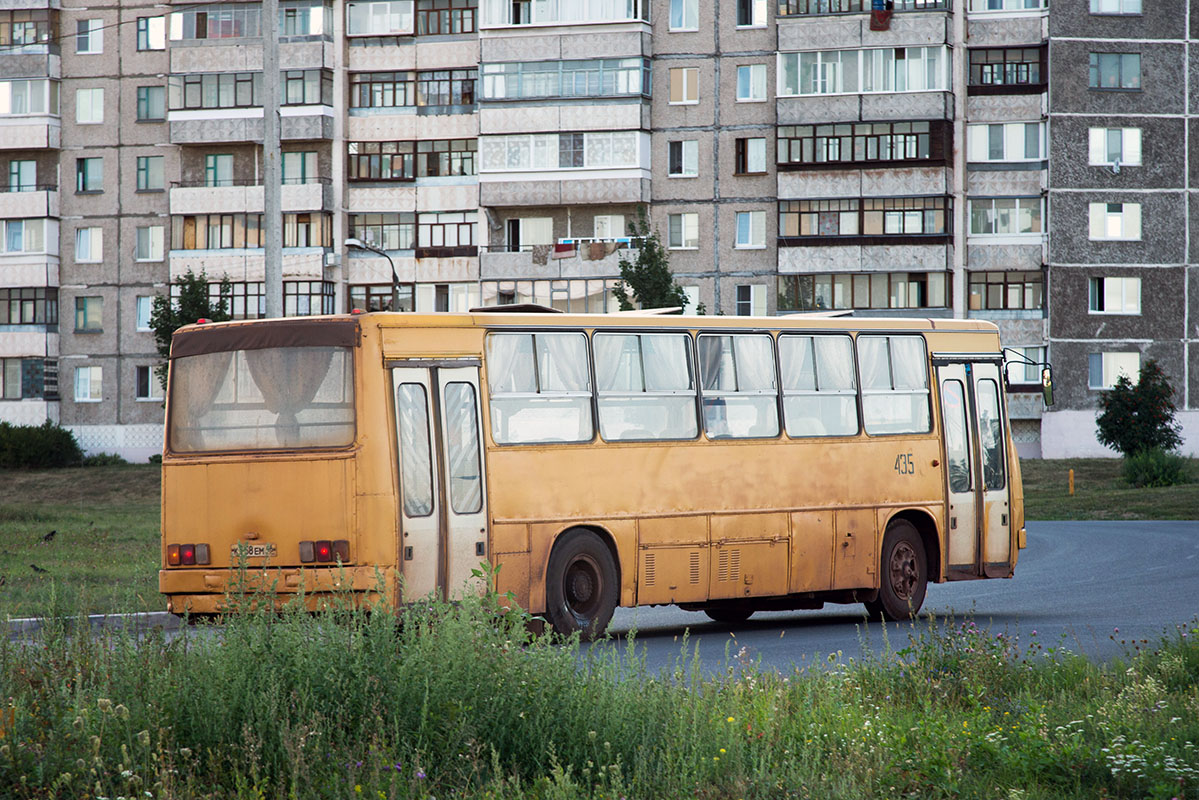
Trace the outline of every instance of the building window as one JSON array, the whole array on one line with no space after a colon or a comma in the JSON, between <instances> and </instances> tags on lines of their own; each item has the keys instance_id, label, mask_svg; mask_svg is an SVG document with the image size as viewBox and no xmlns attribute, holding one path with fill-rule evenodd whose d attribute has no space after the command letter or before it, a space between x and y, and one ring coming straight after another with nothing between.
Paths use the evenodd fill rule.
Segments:
<instances>
[{"instance_id":1,"label":"building window","mask_svg":"<svg viewBox=\"0 0 1199 800\"><path fill-rule=\"evenodd\" d=\"M136 47L138 51L165 50L165 18L161 16L152 16L150 17L138 17L136 23Z\"/></svg>"},{"instance_id":2,"label":"building window","mask_svg":"<svg viewBox=\"0 0 1199 800\"><path fill-rule=\"evenodd\" d=\"M668 174L673 177L694 177L698 175L698 140L683 140L681 141L672 141L668 143Z\"/></svg>"},{"instance_id":3,"label":"building window","mask_svg":"<svg viewBox=\"0 0 1199 800\"><path fill-rule=\"evenodd\" d=\"M734 172L739 175L760 174L766 172L766 138L736 138L735 143L735 157Z\"/></svg>"},{"instance_id":4,"label":"building window","mask_svg":"<svg viewBox=\"0 0 1199 800\"><path fill-rule=\"evenodd\" d=\"M944 46L779 53L779 92L780 96L931 91L942 91L948 88L947 50Z\"/></svg>"},{"instance_id":5,"label":"building window","mask_svg":"<svg viewBox=\"0 0 1199 800\"><path fill-rule=\"evenodd\" d=\"M346 35L399 35L412 34L414 30L414 0L366 0L366 1L346 3L347 24Z\"/></svg>"},{"instance_id":6,"label":"building window","mask_svg":"<svg viewBox=\"0 0 1199 800\"><path fill-rule=\"evenodd\" d=\"M217 73L168 75L168 105L170 110L184 110L230 108L253 108L261 105L262 72ZM325 69L289 70L281 73L282 88L281 105L332 105L332 71Z\"/></svg>"},{"instance_id":7,"label":"building window","mask_svg":"<svg viewBox=\"0 0 1199 800\"><path fill-rule=\"evenodd\" d=\"M946 233L947 198L939 197L926 197L779 201L779 236L784 246L788 244L787 239L810 237L917 235L942 235Z\"/></svg>"},{"instance_id":8,"label":"building window","mask_svg":"<svg viewBox=\"0 0 1199 800\"><path fill-rule=\"evenodd\" d=\"M1141 354L1137 352L1101 352L1088 354L1088 388L1095 390L1106 390L1114 387L1119 377L1123 376L1135 383L1139 376Z\"/></svg>"},{"instance_id":9,"label":"building window","mask_svg":"<svg viewBox=\"0 0 1199 800\"><path fill-rule=\"evenodd\" d=\"M75 298L75 332L79 333L84 332L90 333L102 331L103 298L98 296L81 296Z\"/></svg>"},{"instance_id":10,"label":"building window","mask_svg":"<svg viewBox=\"0 0 1199 800\"><path fill-rule=\"evenodd\" d=\"M969 272L969 310L1035 310L1043 308L1044 294L1044 277L1041 271L998 271L994 272Z\"/></svg>"},{"instance_id":11,"label":"building window","mask_svg":"<svg viewBox=\"0 0 1199 800\"><path fill-rule=\"evenodd\" d=\"M972 162L1008 162L1039 161L1045 159L1044 136L1044 122L1017 122L998 124L973 124L967 126L968 152L968 160Z\"/></svg>"},{"instance_id":12,"label":"building window","mask_svg":"<svg viewBox=\"0 0 1199 800\"><path fill-rule=\"evenodd\" d=\"M9 53L34 52L46 52L46 46L57 39L58 29L58 10L44 7L39 9L17 10L0 10L0 47Z\"/></svg>"},{"instance_id":13,"label":"building window","mask_svg":"<svg viewBox=\"0 0 1199 800\"><path fill-rule=\"evenodd\" d=\"M75 367L75 379L74 398L76 402L100 402L102 398L102 366Z\"/></svg>"},{"instance_id":14,"label":"building window","mask_svg":"<svg viewBox=\"0 0 1199 800\"><path fill-rule=\"evenodd\" d=\"M136 183L137 191L161 191L165 188L164 177L164 156L139 156L136 160Z\"/></svg>"},{"instance_id":15,"label":"building window","mask_svg":"<svg viewBox=\"0 0 1199 800\"><path fill-rule=\"evenodd\" d=\"M1089 227L1091 240L1141 240L1141 206L1137 203L1106 203L1098 202L1089 204Z\"/></svg>"},{"instance_id":16,"label":"building window","mask_svg":"<svg viewBox=\"0 0 1199 800\"><path fill-rule=\"evenodd\" d=\"M81 19L76 22L75 54L99 54L103 52L103 19Z\"/></svg>"},{"instance_id":17,"label":"building window","mask_svg":"<svg viewBox=\"0 0 1199 800\"><path fill-rule=\"evenodd\" d=\"M778 162L779 166L896 161L919 161L945 158L945 123L940 121L926 122L873 122L779 127L777 135Z\"/></svg>"},{"instance_id":18,"label":"building window","mask_svg":"<svg viewBox=\"0 0 1199 800\"><path fill-rule=\"evenodd\" d=\"M942 272L916 273L892 273L878 272L805 275L781 275L778 284L778 311L785 312L845 309L947 308L948 273Z\"/></svg>"},{"instance_id":19,"label":"building window","mask_svg":"<svg viewBox=\"0 0 1199 800\"><path fill-rule=\"evenodd\" d=\"M643 58L530 62L508 62L482 65L483 98L487 100L505 100L544 97L591 97L649 95L651 82L650 60Z\"/></svg>"},{"instance_id":20,"label":"building window","mask_svg":"<svg viewBox=\"0 0 1199 800\"><path fill-rule=\"evenodd\" d=\"M699 213L678 213L668 215L668 249L698 249L699 241Z\"/></svg>"},{"instance_id":21,"label":"building window","mask_svg":"<svg viewBox=\"0 0 1199 800\"><path fill-rule=\"evenodd\" d=\"M502 136L483 136L480 146L482 171L545 170L593 168L639 167L640 144L644 134L637 131L604 131L602 132L546 134L521 134Z\"/></svg>"},{"instance_id":22,"label":"building window","mask_svg":"<svg viewBox=\"0 0 1199 800\"><path fill-rule=\"evenodd\" d=\"M699 0L670 0L669 31L693 31L698 30L698 12Z\"/></svg>"},{"instance_id":23,"label":"building window","mask_svg":"<svg viewBox=\"0 0 1199 800\"><path fill-rule=\"evenodd\" d=\"M649 21L649 2L645 0L623 0L617 3L610 0L578 0L560 3L529 0L484 0L482 7L484 26L494 26L546 24L599 23L610 22Z\"/></svg>"},{"instance_id":24,"label":"building window","mask_svg":"<svg viewBox=\"0 0 1199 800\"><path fill-rule=\"evenodd\" d=\"M318 160L316 151L292 151L282 153L282 183L290 185L316 182L318 175Z\"/></svg>"},{"instance_id":25,"label":"building window","mask_svg":"<svg viewBox=\"0 0 1199 800\"><path fill-rule=\"evenodd\" d=\"M673 68L669 70L670 89L669 104L698 104L698 68L692 67L686 68Z\"/></svg>"},{"instance_id":26,"label":"building window","mask_svg":"<svg viewBox=\"0 0 1199 800\"><path fill-rule=\"evenodd\" d=\"M22 398L22 379L23 363L21 358L0 358L0 400L17 400Z\"/></svg>"},{"instance_id":27,"label":"building window","mask_svg":"<svg viewBox=\"0 0 1199 800\"><path fill-rule=\"evenodd\" d=\"M3 251L9 253L37 253L44 252L45 248L44 231L45 219L10 219L0 221L0 229L3 235Z\"/></svg>"},{"instance_id":28,"label":"building window","mask_svg":"<svg viewBox=\"0 0 1199 800\"><path fill-rule=\"evenodd\" d=\"M763 63L753 65L742 65L737 67L737 101L742 102L758 102L766 100L766 67Z\"/></svg>"},{"instance_id":29,"label":"building window","mask_svg":"<svg viewBox=\"0 0 1199 800\"><path fill-rule=\"evenodd\" d=\"M764 27L767 23L767 0L737 0L737 27Z\"/></svg>"},{"instance_id":30,"label":"building window","mask_svg":"<svg viewBox=\"0 0 1199 800\"><path fill-rule=\"evenodd\" d=\"M1013 87L1026 86L1040 92L1046 82L1046 49L1042 47L1026 48L977 48L969 50L969 86L974 87Z\"/></svg>"},{"instance_id":31,"label":"building window","mask_svg":"<svg viewBox=\"0 0 1199 800\"><path fill-rule=\"evenodd\" d=\"M333 282L319 281L284 281L283 289L284 309L284 316L298 316L328 314L335 314L335 288Z\"/></svg>"},{"instance_id":32,"label":"building window","mask_svg":"<svg viewBox=\"0 0 1199 800\"><path fill-rule=\"evenodd\" d=\"M75 263L97 263L103 261L103 229L99 227L82 227L76 229L75 246Z\"/></svg>"},{"instance_id":33,"label":"building window","mask_svg":"<svg viewBox=\"0 0 1199 800\"><path fill-rule=\"evenodd\" d=\"M56 326L58 321L58 300L57 289L53 288L31 287L27 288L0 288L0 325L27 325L32 324Z\"/></svg>"},{"instance_id":34,"label":"building window","mask_svg":"<svg viewBox=\"0 0 1199 800\"><path fill-rule=\"evenodd\" d=\"M1089 161L1090 165L1113 166L1140 166L1142 162L1142 133L1140 128L1089 128Z\"/></svg>"},{"instance_id":35,"label":"building window","mask_svg":"<svg viewBox=\"0 0 1199 800\"><path fill-rule=\"evenodd\" d=\"M742 284L736 286L736 316L763 316L767 315L766 304L766 286L758 284Z\"/></svg>"},{"instance_id":36,"label":"building window","mask_svg":"<svg viewBox=\"0 0 1199 800\"><path fill-rule=\"evenodd\" d=\"M161 86L137 86L136 111L138 121L163 121L165 117L165 88Z\"/></svg>"},{"instance_id":37,"label":"building window","mask_svg":"<svg viewBox=\"0 0 1199 800\"><path fill-rule=\"evenodd\" d=\"M410 250L415 247L415 214L408 212L401 213L349 214L349 236L387 251Z\"/></svg>"},{"instance_id":38,"label":"building window","mask_svg":"<svg viewBox=\"0 0 1199 800\"><path fill-rule=\"evenodd\" d=\"M972 12L999 11L1029 11L1040 10L1048 7L1048 0L970 0L969 9Z\"/></svg>"},{"instance_id":39,"label":"building window","mask_svg":"<svg viewBox=\"0 0 1199 800\"><path fill-rule=\"evenodd\" d=\"M1035 391L1040 391L1042 382L1042 370L1047 361L1046 356L1046 346L1026 346L1006 348L1015 352L1024 359L1014 358L1006 363L1007 379L1010 384L1030 386Z\"/></svg>"},{"instance_id":40,"label":"building window","mask_svg":"<svg viewBox=\"0 0 1199 800\"><path fill-rule=\"evenodd\" d=\"M172 250L262 248L261 229L262 214L233 213L229 214L179 215L172 218ZM332 247L332 219L329 213L284 213L283 218L283 247Z\"/></svg>"},{"instance_id":41,"label":"building window","mask_svg":"<svg viewBox=\"0 0 1199 800\"><path fill-rule=\"evenodd\" d=\"M261 36L261 5L248 3L197 5L171 14L171 24L170 39L175 40L194 40L251 37Z\"/></svg>"},{"instance_id":42,"label":"building window","mask_svg":"<svg viewBox=\"0 0 1199 800\"><path fill-rule=\"evenodd\" d=\"M416 9L416 35L436 35L474 33L477 29L477 0L417 0Z\"/></svg>"},{"instance_id":43,"label":"building window","mask_svg":"<svg viewBox=\"0 0 1199 800\"><path fill-rule=\"evenodd\" d=\"M77 181L76 191L80 193L91 192L103 192L103 157L87 157L76 159L77 171L76 169Z\"/></svg>"},{"instance_id":44,"label":"building window","mask_svg":"<svg viewBox=\"0 0 1199 800\"><path fill-rule=\"evenodd\" d=\"M151 226L140 226L136 228L135 259L139 261L150 261L159 262L163 260L164 254L164 226L158 225Z\"/></svg>"},{"instance_id":45,"label":"building window","mask_svg":"<svg viewBox=\"0 0 1199 800\"><path fill-rule=\"evenodd\" d=\"M93 124L104 123L104 92L103 88L76 89L76 121L80 124Z\"/></svg>"},{"instance_id":46,"label":"building window","mask_svg":"<svg viewBox=\"0 0 1199 800\"><path fill-rule=\"evenodd\" d=\"M1016 198L973 198L969 200L970 234L978 236L987 235L1005 236L1027 234L1039 234L1043 232L1042 217L1043 200L1040 196Z\"/></svg>"},{"instance_id":47,"label":"building window","mask_svg":"<svg viewBox=\"0 0 1199 800\"><path fill-rule=\"evenodd\" d=\"M347 160L348 180L353 181L411 181L415 179L415 142L351 142L347 143Z\"/></svg>"},{"instance_id":48,"label":"building window","mask_svg":"<svg viewBox=\"0 0 1199 800\"><path fill-rule=\"evenodd\" d=\"M417 248L453 248L474 247L477 212L436 212L432 213L422 213L417 216Z\"/></svg>"},{"instance_id":49,"label":"building window","mask_svg":"<svg viewBox=\"0 0 1199 800\"><path fill-rule=\"evenodd\" d=\"M229 154L206 154L205 159L205 187L220 187L233 185L233 156Z\"/></svg>"},{"instance_id":50,"label":"building window","mask_svg":"<svg viewBox=\"0 0 1199 800\"><path fill-rule=\"evenodd\" d=\"M1133 277L1096 277L1089 280L1089 313L1106 314L1139 315L1141 311L1141 279Z\"/></svg>"},{"instance_id":51,"label":"building window","mask_svg":"<svg viewBox=\"0 0 1199 800\"><path fill-rule=\"evenodd\" d=\"M735 247L741 249L756 249L765 247L765 211L747 211L743 212L736 212L736 232Z\"/></svg>"},{"instance_id":52,"label":"building window","mask_svg":"<svg viewBox=\"0 0 1199 800\"><path fill-rule=\"evenodd\" d=\"M150 331L153 305L153 297L149 296L137 296L135 300L135 329L140 332Z\"/></svg>"},{"instance_id":53,"label":"building window","mask_svg":"<svg viewBox=\"0 0 1199 800\"><path fill-rule=\"evenodd\" d=\"M135 370L136 386L136 399L140 401L161 401L162 397L160 383L155 379L153 367L149 366L136 366Z\"/></svg>"},{"instance_id":54,"label":"building window","mask_svg":"<svg viewBox=\"0 0 1199 800\"><path fill-rule=\"evenodd\" d=\"M1142 0L1090 0L1090 13L1098 15L1140 15L1142 11Z\"/></svg>"},{"instance_id":55,"label":"building window","mask_svg":"<svg viewBox=\"0 0 1199 800\"><path fill-rule=\"evenodd\" d=\"M1139 90L1141 86L1141 55L1134 53L1091 53L1089 57L1089 84L1090 88L1133 90Z\"/></svg>"},{"instance_id":56,"label":"building window","mask_svg":"<svg viewBox=\"0 0 1199 800\"><path fill-rule=\"evenodd\" d=\"M349 290L349 310L360 309L367 311L393 311L412 312L414 308L414 283L401 283L398 287L398 298L399 304L397 308L392 309L393 293L393 288L391 284L350 285Z\"/></svg>"},{"instance_id":57,"label":"building window","mask_svg":"<svg viewBox=\"0 0 1199 800\"><path fill-rule=\"evenodd\" d=\"M475 102L475 91L478 69L456 69L418 72L352 73L350 77L350 94L351 108L446 106L473 106Z\"/></svg>"},{"instance_id":58,"label":"building window","mask_svg":"<svg viewBox=\"0 0 1199 800\"><path fill-rule=\"evenodd\" d=\"M36 177L37 167L35 160L15 159L9 162L9 192L22 192L35 191L37 187Z\"/></svg>"},{"instance_id":59,"label":"building window","mask_svg":"<svg viewBox=\"0 0 1199 800\"><path fill-rule=\"evenodd\" d=\"M26 80L0 80L0 116L35 114L59 114L59 82L55 80L36 79Z\"/></svg>"},{"instance_id":60,"label":"building window","mask_svg":"<svg viewBox=\"0 0 1199 800\"><path fill-rule=\"evenodd\" d=\"M869 12L872 8L871 0L778 0L778 13L780 17ZM945 9L950 7L950 0L896 0L888 7L894 11L921 11ZM1034 2L1034 0L1025 0L1025 2Z\"/></svg>"}]
</instances>

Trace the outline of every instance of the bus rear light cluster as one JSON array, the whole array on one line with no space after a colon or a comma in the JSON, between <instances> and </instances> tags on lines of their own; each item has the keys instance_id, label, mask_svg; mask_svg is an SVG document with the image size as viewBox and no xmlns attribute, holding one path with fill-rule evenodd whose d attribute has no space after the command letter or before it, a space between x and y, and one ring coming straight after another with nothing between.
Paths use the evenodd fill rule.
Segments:
<instances>
[{"instance_id":1,"label":"bus rear light cluster","mask_svg":"<svg viewBox=\"0 0 1199 800\"><path fill-rule=\"evenodd\" d=\"M170 544L167 548L167 560L169 566L192 565L206 565L211 563L209 545L204 543L196 544Z\"/></svg>"},{"instance_id":2,"label":"bus rear light cluster","mask_svg":"<svg viewBox=\"0 0 1199 800\"><path fill-rule=\"evenodd\" d=\"M327 563L338 561L345 563L349 563L349 540L321 540L319 541L300 541L299 546L300 562L305 563Z\"/></svg>"}]
</instances>

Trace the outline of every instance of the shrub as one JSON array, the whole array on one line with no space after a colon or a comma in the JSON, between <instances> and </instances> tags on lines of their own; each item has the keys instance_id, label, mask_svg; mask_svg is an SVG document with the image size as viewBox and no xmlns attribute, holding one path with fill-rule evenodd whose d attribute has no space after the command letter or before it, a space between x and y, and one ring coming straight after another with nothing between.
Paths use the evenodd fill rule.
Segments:
<instances>
[{"instance_id":1,"label":"shrub","mask_svg":"<svg viewBox=\"0 0 1199 800\"><path fill-rule=\"evenodd\" d=\"M83 457L82 466L88 467L121 465L129 464L123 457L115 453L97 453Z\"/></svg>"},{"instance_id":2,"label":"shrub","mask_svg":"<svg viewBox=\"0 0 1199 800\"><path fill-rule=\"evenodd\" d=\"M1130 455L1125 458L1123 466L1123 476L1127 482L1139 488L1171 486L1190 482L1190 464L1188 459L1175 453L1167 452L1159 448L1153 448Z\"/></svg>"},{"instance_id":3,"label":"shrub","mask_svg":"<svg viewBox=\"0 0 1199 800\"><path fill-rule=\"evenodd\" d=\"M78 466L82 461L83 455L73 433L47 420L40 426L16 425L0 421L0 468L20 468L27 469Z\"/></svg>"},{"instance_id":4,"label":"shrub","mask_svg":"<svg viewBox=\"0 0 1199 800\"><path fill-rule=\"evenodd\" d=\"M152 464L161 464L163 459L162 455L157 453L152 455L148 457L148 462Z\"/></svg>"},{"instance_id":5,"label":"shrub","mask_svg":"<svg viewBox=\"0 0 1199 800\"><path fill-rule=\"evenodd\" d=\"M1139 377L1135 385L1125 376L1120 376L1115 386L1099 398L1100 413L1097 419L1097 440L1127 456L1145 450L1157 448L1166 451L1177 448L1182 442L1179 424L1174 420L1175 408L1169 381L1155 359L1149 359L1141 368Z\"/></svg>"}]
</instances>

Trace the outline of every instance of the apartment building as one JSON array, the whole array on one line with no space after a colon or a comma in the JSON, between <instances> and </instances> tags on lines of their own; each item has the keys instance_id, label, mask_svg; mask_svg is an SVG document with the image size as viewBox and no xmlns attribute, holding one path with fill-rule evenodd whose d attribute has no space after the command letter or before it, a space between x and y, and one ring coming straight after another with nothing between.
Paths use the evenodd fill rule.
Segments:
<instances>
[{"instance_id":1,"label":"apartment building","mask_svg":"<svg viewBox=\"0 0 1199 800\"><path fill-rule=\"evenodd\" d=\"M983 318L998 323L1004 344L1055 364L1060 406L1043 416L1038 368L1013 368L1009 402L1021 453L1062 455L1086 450L1098 392L1136 357L1159 357L1190 404L1199 358L1187 318L1189 183L1186 82L1190 72L1184 6L1140 14L1139 0L1082 0L1048 10L1043 0L893 0L874 10L868 0L279 0L284 313L315 314L356 308L443 311L495 303L534 302L574 311L611 312L620 258L636 253L639 209L646 208L692 307L732 316L842 309L860 315ZM7 191L0 191L0 420L55 420L75 430L86 449L143 457L161 448L162 407L149 322L151 299L188 271L230 281L235 318L264 314L262 230L262 10L259 2L151 4L148 0L11 0L0 13L0 160L9 166ZM1141 292L1162 302L1140 314ZM1143 63L1144 87L1127 85Z\"/></svg>"}]
</instances>

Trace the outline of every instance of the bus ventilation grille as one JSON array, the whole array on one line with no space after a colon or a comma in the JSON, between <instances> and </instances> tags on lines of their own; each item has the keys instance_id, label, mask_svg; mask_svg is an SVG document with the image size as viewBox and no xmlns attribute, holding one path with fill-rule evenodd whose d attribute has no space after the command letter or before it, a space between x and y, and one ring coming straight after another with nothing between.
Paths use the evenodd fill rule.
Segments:
<instances>
[{"instance_id":1,"label":"bus ventilation grille","mask_svg":"<svg viewBox=\"0 0 1199 800\"><path fill-rule=\"evenodd\" d=\"M646 586L651 586L655 585L656 579L656 573L655 554L651 553L645 554L644 568L644 578Z\"/></svg>"},{"instance_id":2,"label":"bus ventilation grille","mask_svg":"<svg viewBox=\"0 0 1199 800\"><path fill-rule=\"evenodd\" d=\"M693 551L689 554L690 578L691 585L698 585L700 581L700 555L698 551Z\"/></svg>"},{"instance_id":3,"label":"bus ventilation grille","mask_svg":"<svg viewBox=\"0 0 1199 800\"><path fill-rule=\"evenodd\" d=\"M719 552L718 561L717 582L740 581L740 549L732 550L724 549Z\"/></svg>"}]
</instances>

